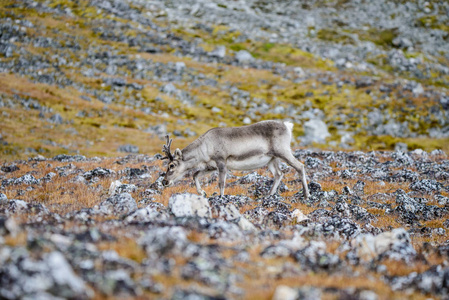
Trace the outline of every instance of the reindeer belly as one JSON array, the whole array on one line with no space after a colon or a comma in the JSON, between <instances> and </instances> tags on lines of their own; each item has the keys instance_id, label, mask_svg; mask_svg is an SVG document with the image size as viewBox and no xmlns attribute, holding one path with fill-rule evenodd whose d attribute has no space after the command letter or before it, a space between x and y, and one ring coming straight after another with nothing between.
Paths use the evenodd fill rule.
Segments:
<instances>
[{"instance_id":1,"label":"reindeer belly","mask_svg":"<svg viewBox=\"0 0 449 300\"><path fill-rule=\"evenodd\" d=\"M265 154L262 154L253 156L245 157L232 157L228 158L227 163L227 165L228 169L235 170L252 170L260 168L266 166L272 158L271 156L263 155Z\"/></svg>"}]
</instances>

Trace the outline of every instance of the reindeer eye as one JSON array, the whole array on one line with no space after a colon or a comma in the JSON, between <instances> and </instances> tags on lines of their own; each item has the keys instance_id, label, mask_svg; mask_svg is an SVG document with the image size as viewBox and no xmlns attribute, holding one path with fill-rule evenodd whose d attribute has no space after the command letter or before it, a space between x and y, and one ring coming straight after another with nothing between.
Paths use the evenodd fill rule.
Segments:
<instances>
[{"instance_id":1,"label":"reindeer eye","mask_svg":"<svg viewBox=\"0 0 449 300\"><path fill-rule=\"evenodd\" d=\"M169 169L172 169L176 166L174 164L169 164Z\"/></svg>"}]
</instances>

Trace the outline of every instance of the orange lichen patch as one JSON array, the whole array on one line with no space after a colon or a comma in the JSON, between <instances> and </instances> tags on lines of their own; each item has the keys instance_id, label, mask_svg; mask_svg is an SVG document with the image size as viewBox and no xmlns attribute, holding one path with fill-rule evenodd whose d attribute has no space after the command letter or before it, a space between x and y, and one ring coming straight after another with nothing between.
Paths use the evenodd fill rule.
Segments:
<instances>
[{"instance_id":1,"label":"orange lichen patch","mask_svg":"<svg viewBox=\"0 0 449 300\"><path fill-rule=\"evenodd\" d=\"M187 238L190 241L194 243L198 243L202 244L205 243L209 241L209 237L203 233L201 233L195 230L193 230L188 233Z\"/></svg>"},{"instance_id":2,"label":"orange lichen patch","mask_svg":"<svg viewBox=\"0 0 449 300\"><path fill-rule=\"evenodd\" d=\"M417 236L413 236L411 237L413 245L418 246L425 244L423 243L428 243L432 245L445 244L448 239L448 234L446 233L442 235L441 235L434 233L430 234L429 232L429 234ZM447 233L447 229L445 229L446 231Z\"/></svg>"},{"instance_id":3,"label":"orange lichen patch","mask_svg":"<svg viewBox=\"0 0 449 300\"><path fill-rule=\"evenodd\" d=\"M135 239L126 237L127 236L123 236L116 241L112 242L101 242L97 244L98 250L112 250L116 251L119 256L127 258L140 263L147 257L145 252L141 246L136 243Z\"/></svg>"},{"instance_id":4,"label":"orange lichen patch","mask_svg":"<svg viewBox=\"0 0 449 300\"><path fill-rule=\"evenodd\" d=\"M390 259L386 260L381 263L387 267L387 271L389 276L406 276L414 272L418 273L422 273L430 269L435 264L430 264L423 260L419 260L415 262L407 263L407 262ZM437 265L443 263L445 259L433 257L432 261Z\"/></svg>"},{"instance_id":5,"label":"orange lichen patch","mask_svg":"<svg viewBox=\"0 0 449 300\"><path fill-rule=\"evenodd\" d=\"M378 227L384 230L390 230L394 228L399 228L404 226L403 224L398 221L398 219L396 215L390 215L382 214L376 215L376 220L372 221L371 224L372 225L376 227Z\"/></svg>"},{"instance_id":6,"label":"orange lichen patch","mask_svg":"<svg viewBox=\"0 0 449 300\"><path fill-rule=\"evenodd\" d=\"M4 239L4 244L13 247L22 246L26 246L27 239L28 235L26 232L21 232L16 235L12 236L13 235L7 235L3 237Z\"/></svg>"},{"instance_id":7,"label":"orange lichen patch","mask_svg":"<svg viewBox=\"0 0 449 300\"><path fill-rule=\"evenodd\" d=\"M354 277L347 277L343 275L329 275L322 273L305 272L303 275L275 278L268 278L264 275L258 276L251 272L239 286L246 291L247 299L271 299L277 287L283 285L294 288L311 287L334 289L342 289L353 288L363 290L369 290L373 291L379 295L379 299L402 299L403 295L399 293L392 291L390 287L385 283L377 278L378 276L374 275ZM332 292L324 290L323 299L333 299L338 298L339 294L333 294ZM425 299L425 297L417 293L412 295L418 299Z\"/></svg>"}]
</instances>

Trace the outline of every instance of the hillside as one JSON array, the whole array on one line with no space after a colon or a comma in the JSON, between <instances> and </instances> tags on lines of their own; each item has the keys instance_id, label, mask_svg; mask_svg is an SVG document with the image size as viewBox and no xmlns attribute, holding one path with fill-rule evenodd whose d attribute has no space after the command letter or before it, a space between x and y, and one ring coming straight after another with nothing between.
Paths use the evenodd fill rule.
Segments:
<instances>
[{"instance_id":1,"label":"hillside","mask_svg":"<svg viewBox=\"0 0 449 300\"><path fill-rule=\"evenodd\" d=\"M321 148L375 150L380 149L449 149L449 98L447 89L449 82L448 4L436 2L407 2L377 1L372 4L355 1L281 2L276 5L269 1L206 2L198 1L183 1L181 5L170 1L7 1L1 3L0 67L1 153L4 158L20 158L35 154L50 156L58 154L73 154L113 156L120 152L154 153L160 150L161 138L168 132L174 134L176 143L183 146L212 126L236 126L266 119L285 119L295 122L295 145Z\"/></svg>"}]
</instances>

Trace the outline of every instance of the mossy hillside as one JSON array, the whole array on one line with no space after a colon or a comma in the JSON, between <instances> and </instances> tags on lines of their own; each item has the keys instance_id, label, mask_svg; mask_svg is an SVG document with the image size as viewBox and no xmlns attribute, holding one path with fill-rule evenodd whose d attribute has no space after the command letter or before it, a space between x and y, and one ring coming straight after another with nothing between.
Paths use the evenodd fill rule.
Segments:
<instances>
[{"instance_id":1,"label":"mossy hillside","mask_svg":"<svg viewBox=\"0 0 449 300\"><path fill-rule=\"evenodd\" d=\"M141 151L154 147L145 145L160 144L159 138L152 137L142 131L150 126L158 124L166 124L169 131L189 129L200 135L210 127L226 124L230 126L241 125L248 110L262 102L268 104L271 109L280 106L300 112L313 108L322 110L332 135L330 140L338 142L340 126L353 130L355 140L366 136L360 114L375 108L389 108L389 112L399 119L419 124L411 129L420 134L426 134L429 127L435 125L435 121L429 122L426 113L436 100L423 104L419 98L411 96L407 99L383 99L377 88L384 80L390 81L395 77L390 75L378 79L374 85L366 88L355 88L353 84L357 74L349 71L337 71L344 77L344 85L329 84L322 80L327 76L334 77L336 70L331 61L326 61L288 45L271 43L243 38L241 33L224 26L217 26L209 30L195 28L174 29L165 21L155 20L159 26L164 26L185 40L200 39L204 49L210 51L220 44L231 50L245 49L251 52L254 57L305 69L309 75L296 83L292 79L298 78L293 70L281 75L272 70L261 70L217 63L204 63L172 51L169 46L160 48L162 53L153 54L139 52L141 48L117 41L115 37L100 34L94 28L114 24L114 36L124 35L137 37L145 33L152 33L154 29L91 7L87 1L76 3L60 1L52 7L59 9L69 8L74 12L71 16L38 12L34 9L27 10L20 6L9 7L6 15L30 20L35 26L26 30L27 35L35 38L42 34L57 42L57 47L36 47L32 44L15 43L31 56L37 56L53 64L42 73L56 72L82 89L70 88L60 84L58 88L22 81L24 88L18 89L11 86L2 90L8 95L13 95L17 89L25 97L30 89L44 93L32 96L55 113L59 113L68 124L56 126L52 130L66 130L65 125L78 132L80 139L78 146L68 150L57 146L44 146L46 154L79 150L84 154L92 153L106 155L114 153L117 145L127 143L138 144ZM103 72L107 66L103 61L94 66L99 71L92 77L87 77L81 72L86 66L82 63L87 54L79 49L93 49L97 51L108 51L115 55L121 55L131 60L143 59L149 63L161 63L167 65L182 61L190 73L217 81L217 85L193 86L185 79L174 84L176 88L188 92L195 102L187 106L174 96L160 93L165 83L151 78L152 74L148 72L145 79L135 79L133 71L126 65L118 66L116 75L109 75ZM105 78L124 78L128 84L135 83L142 86L143 90L105 85ZM231 103L233 97L225 87L232 86L248 93L247 100ZM256 110L254 121L275 118L283 119L296 117L271 112L261 113ZM107 95L113 99L113 103L107 105L97 100L97 95ZM295 134L300 137L303 133L301 124L308 119L296 120ZM35 149L41 149L38 142L21 143L17 138L17 145L33 144ZM369 149L373 146L358 141L354 146ZM14 53L13 57L1 59L7 62L19 59L19 53ZM189 136L186 140L177 139L181 146L186 144L194 138ZM69 145L63 141L71 135L62 134L59 145ZM66 58L67 64L54 64L59 60L58 56ZM378 146L392 148L392 142L386 141ZM149 107L152 113L148 115L141 112L144 107ZM150 141L146 143L135 142L132 137L142 137L139 141ZM9 142L14 133L4 132ZM82 101L81 96L90 97L92 102ZM37 82L38 75L29 75L32 81ZM82 111L86 112L87 118L76 116ZM123 130L126 134L111 134L116 130ZM411 141L410 146L426 148ZM117 141L114 145L106 144L109 139ZM435 142L440 149L445 143Z\"/></svg>"}]
</instances>

